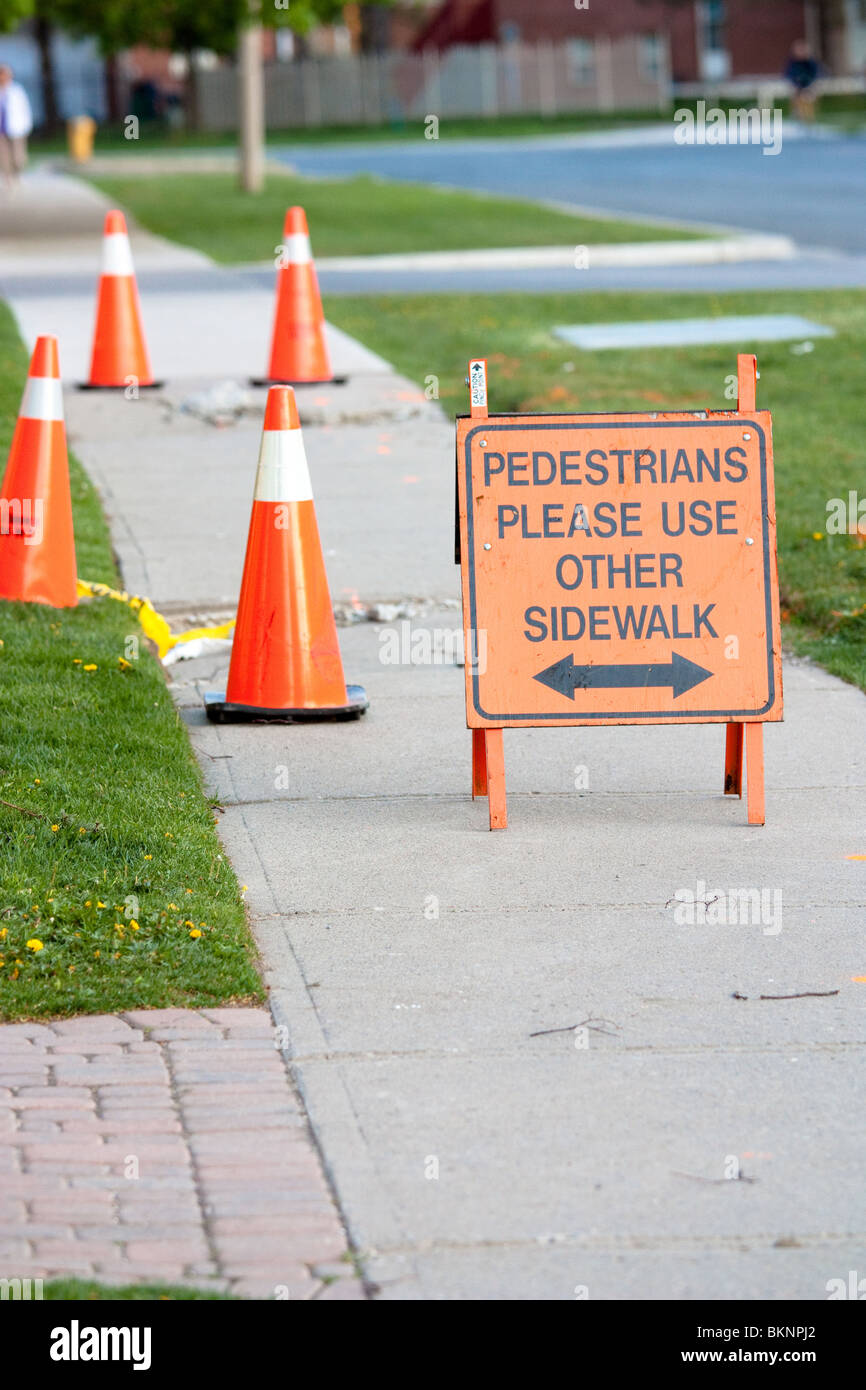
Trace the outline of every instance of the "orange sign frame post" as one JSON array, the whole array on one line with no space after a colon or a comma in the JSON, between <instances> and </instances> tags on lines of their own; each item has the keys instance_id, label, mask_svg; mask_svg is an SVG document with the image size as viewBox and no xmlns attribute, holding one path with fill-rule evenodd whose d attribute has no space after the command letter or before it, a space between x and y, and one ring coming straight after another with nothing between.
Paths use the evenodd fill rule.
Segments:
<instances>
[{"instance_id":1,"label":"orange sign frame post","mask_svg":"<svg viewBox=\"0 0 866 1390\"><path fill-rule=\"evenodd\" d=\"M741 353L737 360L737 410L579 415L490 415L487 404L487 364L483 358L469 362L470 414L457 419L457 501L466 657L466 723L472 732L472 798L487 795L491 830L507 826L503 729L513 726L724 722L726 729L724 793L742 797L745 755L748 823L764 824L763 723L783 718L771 416L756 409L756 357Z\"/></svg>"}]
</instances>

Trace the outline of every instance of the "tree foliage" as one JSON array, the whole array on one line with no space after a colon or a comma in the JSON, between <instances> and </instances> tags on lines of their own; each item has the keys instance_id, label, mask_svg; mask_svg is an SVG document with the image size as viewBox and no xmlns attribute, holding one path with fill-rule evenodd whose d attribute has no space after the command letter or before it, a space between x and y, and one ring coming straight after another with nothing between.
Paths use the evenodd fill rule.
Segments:
<instances>
[{"instance_id":1,"label":"tree foliage","mask_svg":"<svg viewBox=\"0 0 866 1390\"><path fill-rule=\"evenodd\" d=\"M284 8L265 0L257 14L247 0L1 0L0 29L14 29L21 20L36 15L76 36L96 38L104 54L115 53L138 44L181 53L204 48L226 56L236 50L238 30L249 22L260 22L267 27L286 27L303 34L316 24L338 21L343 8L342 0L289 0Z\"/></svg>"}]
</instances>

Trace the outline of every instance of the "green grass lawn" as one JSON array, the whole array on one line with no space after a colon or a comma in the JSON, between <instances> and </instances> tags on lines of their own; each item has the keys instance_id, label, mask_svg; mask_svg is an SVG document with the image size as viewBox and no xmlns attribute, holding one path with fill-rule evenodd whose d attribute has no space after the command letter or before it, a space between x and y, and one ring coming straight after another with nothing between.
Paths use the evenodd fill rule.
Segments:
<instances>
[{"instance_id":1,"label":"green grass lawn","mask_svg":"<svg viewBox=\"0 0 866 1390\"><path fill-rule=\"evenodd\" d=\"M135 618L124 605L99 599L68 610L0 601L0 961L0 1021L169 1005L208 1006L263 998L238 885L223 854L185 730L174 708L159 665L141 641L139 656L123 668L119 659L132 654L127 638L141 636ZM79 464L70 460L79 575L117 585L118 578L98 497ZM0 458L5 459L26 371L26 357L7 309L0 303Z\"/></svg>"},{"instance_id":2,"label":"green grass lawn","mask_svg":"<svg viewBox=\"0 0 866 1390\"><path fill-rule=\"evenodd\" d=\"M285 208L296 203L306 208L315 255L328 256L512 246L567 245L695 238L697 233L622 221L578 217L524 201L480 196L419 185L383 182L365 175L341 181L305 179L290 175L269 175L262 195L252 196L242 193L230 174L168 174L156 176L93 177L92 182L151 231L193 246L224 263L272 260L281 238Z\"/></svg>"},{"instance_id":3,"label":"green grass lawn","mask_svg":"<svg viewBox=\"0 0 866 1390\"><path fill-rule=\"evenodd\" d=\"M590 110L550 115L529 113L487 117L442 117L438 133L441 140L503 139L536 136L579 134L671 120L675 110L684 107L695 109L696 99L677 99L664 109L652 108L606 112ZM160 122L141 122L139 141L133 143L125 138L123 124L101 126L96 133L95 147L99 153L154 153L160 151L208 149L236 145L236 132L172 130ZM266 138L269 146L298 145L321 145L419 140L424 138L424 121L417 118L376 125L357 124L268 130ZM855 131L866 125L866 99L861 95L827 95L822 96L819 106L819 121ZM31 142L34 153L63 153L67 149L65 133L42 135L38 131ZM750 105L750 101L710 99L709 104L728 109ZM784 100L775 102L788 116L791 102Z\"/></svg>"},{"instance_id":4,"label":"green grass lawn","mask_svg":"<svg viewBox=\"0 0 866 1390\"><path fill-rule=\"evenodd\" d=\"M232 1295L208 1290L181 1286L154 1284L142 1284L118 1286L104 1285L94 1281L70 1278L47 1280L42 1288L44 1301L235 1301Z\"/></svg>"},{"instance_id":5,"label":"green grass lawn","mask_svg":"<svg viewBox=\"0 0 866 1390\"><path fill-rule=\"evenodd\" d=\"M442 117L439 128L440 139L486 139L585 133L659 121L671 117L673 106L670 112L655 108L608 112L593 110L548 116L530 113L489 118L477 117ZM125 138L123 124L99 126L95 138L95 149L100 153L154 153L160 151L209 149L236 146L237 131L212 131L172 130L159 122L141 122L139 141L132 142ZM298 127L267 130L266 141L269 146L342 144L417 140L424 139L425 123L423 119L414 118L375 125L351 124L322 127ZM65 132L44 135L37 131L31 142L34 153L64 153L67 148Z\"/></svg>"},{"instance_id":6,"label":"green grass lawn","mask_svg":"<svg viewBox=\"0 0 866 1390\"><path fill-rule=\"evenodd\" d=\"M765 312L798 312L836 329L837 338L815 340L813 352L796 356L790 343L741 343L739 350L755 349L759 362L758 404L773 412L781 595L787 641L842 677L866 688L866 547L847 535L827 535L827 502L856 490L866 496L863 440L866 417L862 367L866 356L866 292L847 290L724 295L640 293L367 296L327 298L327 317L396 365L407 376L419 382L436 375L445 413L467 413L466 364L471 356L489 358L491 410L506 412L733 408L725 393L727 378L736 371L736 350L723 345L681 349L617 350L586 354L554 339L548 330L555 324Z\"/></svg>"}]
</instances>

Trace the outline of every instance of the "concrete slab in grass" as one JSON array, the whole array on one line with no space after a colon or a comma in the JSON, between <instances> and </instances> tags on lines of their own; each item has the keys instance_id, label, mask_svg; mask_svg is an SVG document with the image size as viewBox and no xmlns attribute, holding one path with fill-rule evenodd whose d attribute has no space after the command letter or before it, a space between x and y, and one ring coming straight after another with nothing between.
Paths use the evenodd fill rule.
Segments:
<instances>
[{"instance_id":1,"label":"concrete slab in grass","mask_svg":"<svg viewBox=\"0 0 866 1390\"><path fill-rule=\"evenodd\" d=\"M586 351L621 348L673 347L720 343L734 343L746 346L756 341L773 341L834 336L834 330L794 314L767 314L596 324L559 326L552 330L555 337Z\"/></svg>"}]
</instances>

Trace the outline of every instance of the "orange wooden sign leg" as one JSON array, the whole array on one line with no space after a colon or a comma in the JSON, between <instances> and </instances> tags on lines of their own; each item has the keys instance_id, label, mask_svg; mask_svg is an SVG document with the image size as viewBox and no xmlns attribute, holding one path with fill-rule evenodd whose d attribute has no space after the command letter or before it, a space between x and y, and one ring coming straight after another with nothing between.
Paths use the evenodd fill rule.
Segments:
<instances>
[{"instance_id":1,"label":"orange wooden sign leg","mask_svg":"<svg viewBox=\"0 0 866 1390\"><path fill-rule=\"evenodd\" d=\"M743 725L739 723L729 723L726 727L726 738L724 794L742 796L743 742Z\"/></svg>"},{"instance_id":2,"label":"orange wooden sign leg","mask_svg":"<svg viewBox=\"0 0 866 1390\"><path fill-rule=\"evenodd\" d=\"M488 791L487 765L484 729L472 729L472 792L473 800L480 796L486 796Z\"/></svg>"},{"instance_id":3,"label":"orange wooden sign leg","mask_svg":"<svg viewBox=\"0 0 866 1390\"><path fill-rule=\"evenodd\" d=\"M764 758L763 751L763 724L754 722L745 724L745 740L747 791L747 812L749 824L763 825L765 821Z\"/></svg>"},{"instance_id":4,"label":"orange wooden sign leg","mask_svg":"<svg viewBox=\"0 0 866 1390\"><path fill-rule=\"evenodd\" d=\"M486 766L488 783L489 817L490 830L507 827L507 816L503 729L484 729Z\"/></svg>"}]
</instances>

